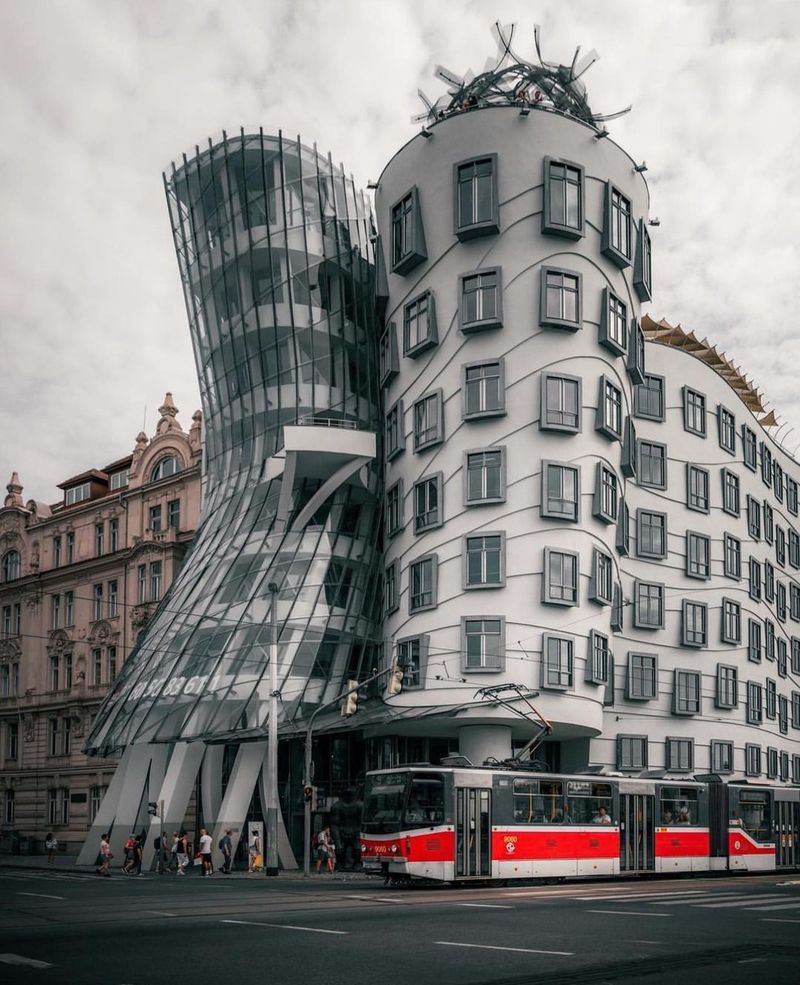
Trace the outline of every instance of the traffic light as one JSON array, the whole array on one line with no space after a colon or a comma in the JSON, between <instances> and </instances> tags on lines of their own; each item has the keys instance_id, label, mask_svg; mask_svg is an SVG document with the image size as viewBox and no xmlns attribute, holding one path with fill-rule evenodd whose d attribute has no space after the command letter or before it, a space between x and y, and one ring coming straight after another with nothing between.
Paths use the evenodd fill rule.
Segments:
<instances>
[{"instance_id":1,"label":"traffic light","mask_svg":"<svg viewBox=\"0 0 800 985\"><path fill-rule=\"evenodd\" d=\"M401 693L402 689L405 671L404 667L395 661L393 664L388 683L388 695L393 696Z\"/></svg>"},{"instance_id":2,"label":"traffic light","mask_svg":"<svg viewBox=\"0 0 800 985\"><path fill-rule=\"evenodd\" d=\"M317 809L317 788L312 785L304 785L304 796L305 802L310 804L310 808L311 812L315 812Z\"/></svg>"},{"instance_id":3,"label":"traffic light","mask_svg":"<svg viewBox=\"0 0 800 985\"><path fill-rule=\"evenodd\" d=\"M347 692L344 700L341 706L341 713L343 717L348 717L356 713L358 702L358 681L349 679L346 683L347 687Z\"/></svg>"},{"instance_id":4,"label":"traffic light","mask_svg":"<svg viewBox=\"0 0 800 985\"><path fill-rule=\"evenodd\" d=\"M157 816L158 812L158 802L148 802L148 814L153 817Z\"/></svg>"}]
</instances>

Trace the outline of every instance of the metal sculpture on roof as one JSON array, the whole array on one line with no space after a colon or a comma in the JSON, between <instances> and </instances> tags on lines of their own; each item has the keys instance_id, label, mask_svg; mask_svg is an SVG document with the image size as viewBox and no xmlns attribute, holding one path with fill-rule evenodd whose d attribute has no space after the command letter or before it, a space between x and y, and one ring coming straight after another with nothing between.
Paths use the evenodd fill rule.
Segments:
<instances>
[{"instance_id":1,"label":"metal sculpture on roof","mask_svg":"<svg viewBox=\"0 0 800 985\"><path fill-rule=\"evenodd\" d=\"M449 86L448 92L432 102L421 89L417 92L426 108L425 112L413 117L412 122L422 122L432 125L457 112L489 106L515 106L556 111L576 117L597 129L606 122L630 112L631 106L612 114L593 114L588 102L586 88L581 78L600 56L593 49L581 59L579 45L570 65L544 61L541 54L539 25L535 26L534 41L538 63L520 58L512 48L516 24L505 25L495 22L492 29L498 45L497 55L489 58L482 72L477 76L470 70L463 76L439 65L435 74Z\"/></svg>"}]
</instances>

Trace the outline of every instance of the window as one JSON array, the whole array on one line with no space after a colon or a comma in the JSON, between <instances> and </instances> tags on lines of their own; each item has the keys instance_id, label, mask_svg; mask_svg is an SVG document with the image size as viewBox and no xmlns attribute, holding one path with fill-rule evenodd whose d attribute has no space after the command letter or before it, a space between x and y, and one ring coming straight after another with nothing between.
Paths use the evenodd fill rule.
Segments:
<instances>
[{"instance_id":1,"label":"window","mask_svg":"<svg viewBox=\"0 0 800 985\"><path fill-rule=\"evenodd\" d=\"M622 587L618 581L614 587L610 624L611 630L616 633L623 631L623 602Z\"/></svg>"},{"instance_id":2,"label":"window","mask_svg":"<svg viewBox=\"0 0 800 985\"><path fill-rule=\"evenodd\" d=\"M104 554L104 539L105 527L104 523L95 524L95 556L100 556Z\"/></svg>"},{"instance_id":3,"label":"window","mask_svg":"<svg viewBox=\"0 0 800 985\"><path fill-rule=\"evenodd\" d=\"M579 508L580 496L578 467L543 461L542 472L541 516L575 522L579 521Z\"/></svg>"},{"instance_id":4,"label":"window","mask_svg":"<svg viewBox=\"0 0 800 985\"><path fill-rule=\"evenodd\" d=\"M717 412L719 443L722 449L732 454L736 454L736 424L734 414L719 404Z\"/></svg>"},{"instance_id":5,"label":"window","mask_svg":"<svg viewBox=\"0 0 800 985\"><path fill-rule=\"evenodd\" d=\"M616 474L608 467L601 462L597 463L596 480L593 507L593 515L606 523L616 523L618 512L618 480Z\"/></svg>"},{"instance_id":6,"label":"window","mask_svg":"<svg viewBox=\"0 0 800 985\"><path fill-rule=\"evenodd\" d=\"M636 580L634 587L634 627L639 628L652 628L659 629L664 627L664 584L650 583Z\"/></svg>"},{"instance_id":7,"label":"window","mask_svg":"<svg viewBox=\"0 0 800 985\"><path fill-rule=\"evenodd\" d=\"M609 181L606 185L605 206L605 218L602 239L601 251L618 266L622 268L629 266L632 258L632 220L631 201Z\"/></svg>"},{"instance_id":8,"label":"window","mask_svg":"<svg viewBox=\"0 0 800 985\"><path fill-rule=\"evenodd\" d=\"M687 496L687 507L692 510L705 513L709 513L709 473L707 469L687 463L686 470Z\"/></svg>"},{"instance_id":9,"label":"window","mask_svg":"<svg viewBox=\"0 0 800 985\"><path fill-rule=\"evenodd\" d=\"M110 490L113 491L122 488L128 484L128 469L120 471L110 474Z\"/></svg>"},{"instance_id":10,"label":"window","mask_svg":"<svg viewBox=\"0 0 800 985\"><path fill-rule=\"evenodd\" d=\"M738 580L741 576L741 542L736 538L727 533L723 535L723 551L724 573L726 577Z\"/></svg>"},{"instance_id":11,"label":"window","mask_svg":"<svg viewBox=\"0 0 800 985\"><path fill-rule=\"evenodd\" d=\"M592 557L592 572L590 582L590 590L589 597L594 601L604 605L612 605L614 570L613 561L610 555L595 548Z\"/></svg>"},{"instance_id":12,"label":"window","mask_svg":"<svg viewBox=\"0 0 800 985\"><path fill-rule=\"evenodd\" d=\"M619 734L617 738L617 769L640 771L648 767L648 740L646 735L627 735Z\"/></svg>"},{"instance_id":13,"label":"window","mask_svg":"<svg viewBox=\"0 0 800 985\"><path fill-rule=\"evenodd\" d=\"M573 687L574 665L574 641L571 637L559 636L548 633L543 633L542 687L548 689L565 690Z\"/></svg>"},{"instance_id":14,"label":"window","mask_svg":"<svg viewBox=\"0 0 800 985\"><path fill-rule=\"evenodd\" d=\"M59 628L61 615L61 598L59 594L55 594L51 596L51 629L54 630Z\"/></svg>"},{"instance_id":15,"label":"window","mask_svg":"<svg viewBox=\"0 0 800 985\"><path fill-rule=\"evenodd\" d=\"M638 231L637 250L634 268L634 288L640 301L649 301L652 296L652 256L651 241L644 218L639 220Z\"/></svg>"},{"instance_id":16,"label":"window","mask_svg":"<svg viewBox=\"0 0 800 985\"><path fill-rule=\"evenodd\" d=\"M798 483L793 479L788 476L786 478L786 489L787 509L794 515L798 515Z\"/></svg>"},{"instance_id":17,"label":"window","mask_svg":"<svg viewBox=\"0 0 800 985\"><path fill-rule=\"evenodd\" d=\"M800 639L793 637L791 639L791 664L792 674L795 675L800 674Z\"/></svg>"},{"instance_id":18,"label":"window","mask_svg":"<svg viewBox=\"0 0 800 985\"><path fill-rule=\"evenodd\" d=\"M466 536L464 544L464 588L501 587L505 582L504 560L505 546L505 534L501 532Z\"/></svg>"},{"instance_id":19,"label":"window","mask_svg":"<svg viewBox=\"0 0 800 985\"><path fill-rule=\"evenodd\" d=\"M626 683L626 698L633 700L651 700L657 698L658 694L657 667L658 659L656 654L630 652L628 656L628 665Z\"/></svg>"},{"instance_id":20,"label":"window","mask_svg":"<svg viewBox=\"0 0 800 985\"><path fill-rule=\"evenodd\" d=\"M585 679L589 683L604 684L608 681L610 652L609 647L609 640L607 636L595 630L591 630L589 634Z\"/></svg>"},{"instance_id":21,"label":"window","mask_svg":"<svg viewBox=\"0 0 800 985\"><path fill-rule=\"evenodd\" d=\"M544 552L543 586L542 599L544 603L570 606L578 604L579 569L579 555L575 552L558 551L545 547Z\"/></svg>"},{"instance_id":22,"label":"window","mask_svg":"<svg viewBox=\"0 0 800 985\"><path fill-rule=\"evenodd\" d=\"M786 640L782 637L776 637L777 655L777 667L778 673L781 678L786 678L787 674L787 645Z\"/></svg>"},{"instance_id":23,"label":"window","mask_svg":"<svg viewBox=\"0 0 800 985\"><path fill-rule=\"evenodd\" d=\"M674 714L689 715L698 714L701 709L701 677L700 672L676 669L674 673L674 693L673 710Z\"/></svg>"},{"instance_id":24,"label":"window","mask_svg":"<svg viewBox=\"0 0 800 985\"><path fill-rule=\"evenodd\" d=\"M3 820L4 825L13 825L15 818L15 792L14 788L5 788L4 793Z\"/></svg>"},{"instance_id":25,"label":"window","mask_svg":"<svg viewBox=\"0 0 800 985\"><path fill-rule=\"evenodd\" d=\"M150 564L150 601L156 601L160 600L162 592L162 561L155 561Z\"/></svg>"},{"instance_id":26,"label":"window","mask_svg":"<svg viewBox=\"0 0 800 985\"><path fill-rule=\"evenodd\" d=\"M431 292L425 292L404 306L404 355L414 358L438 344L434 298Z\"/></svg>"},{"instance_id":27,"label":"window","mask_svg":"<svg viewBox=\"0 0 800 985\"><path fill-rule=\"evenodd\" d=\"M581 305L582 279L579 273L563 269L542 267L541 275L540 325L575 330L581 327L582 312Z\"/></svg>"},{"instance_id":28,"label":"window","mask_svg":"<svg viewBox=\"0 0 800 985\"><path fill-rule=\"evenodd\" d=\"M800 569L800 536L794 528L789 527L788 534L788 557L789 565L796 569Z\"/></svg>"},{"instance_id":29,"label":"window","mask_svg":"<svg viewBox=\"0 0 800 985\"><path fill-rule=\"evenodd\" d=\"M414 403L414 451L420 451L440 443L444 439L442 390L438 390L430 394L425 395Z\"/></svg>"},{"instance_id":30,"label":"window","mask_svg":"<svg viewBox=\"0 0 800 985\"><path fill-rule=\"evenodd\" d=\"M505 618L496 616L483 616L479 617L462 618L462 651L464 655L464 671L502 670L505 663Z\"/></svg>"},{"instance_id":31,"label":"window","mask_svg":"<svg viewBox=\"0 0 800 985\"><path fill-rule=\"evenodd\" d=\"M744 464L752 471L757 471L757 442L755 433L745 425L742 425L742 435L743 457Z\"/></svg>"},{"instance_id":32,"label":"window","mask_svg":"<svg viewBox=\"0 0 800 985\"><path fill-rule=\"evenodd\" d=\"M48 824L52 826L65 825L69 824L69 791L63 788L48 789Z\"/></svg>"},{"instance_id":33,"label":"window","mask_svg":"<svg viewBox=\"0 0 800 985\"><path fill-rule=\"evenodd\" d=\"M596 430L613 440L620 440L622 436L622 392L619 388L604 376L600 380L596 425Z\"/></svg>"},{"instance_id":34,"label":"window","mask_svg":"<svg viewBox=\"0 0 800 985\"><path fill-rule=\"evenodd\" d=\"M716 708L727 709L735 708L738 704L737 667L718 663L717 668L716 697L715 702Z\"/></svg>"},{"instance_id":35,"label":"window","mask_svg":"<svg viewBox=\"0 0 800 985\"><path fill-rule=\"evenodd\" d=\"M746 744L745 749L745 774L749 776L760 776L762 772L761 763L761 746L753 744Z\"/></svg>"},{"instance_id":36,"label":"window","mask_svg":"<svg viewBox=\"0 0 800 985\"><path fill-rule=\"evenodd\" d=\"M471 451L465 454L465 506L482 503L503 502L505 498L505 447Z\"/></svg>"},{"instance_id":37,"label":"window","mask_svg":"<svg viewBox=\"0 0 800 985\"><path fill-rule=\"evenodd\" d=\"M180 500L172 500L167 503L167 524L169 529L173 529L178 532L180 528Z\"/></svg>"},{"instance_id":38,"label":"window","mask_svg":"<svg viewBox=\"0 0 800 985\"><path fill-rule=\"evenodd\" d=\"M402 400L398 400L387 412L385 417L386 439L386 457L388 462L405 450L404 416Z\"/></svg>"},{"instance_id":39,"label":"window","mask_svg":"<svg viewBox=\"0 0 800 985\"><path fill-rule=\"evenodd\" d=\"M741 607L739 603L733 600L726 598L722 599L721 642L731 644L737 644L741 642Z\"/></svg>"},{"instance_id":40,"label":"window","mask_svg":"<svg viewBox=\"0 0 800 985\"><path fill-rule=\"evenodd\" d=\"M415 534L441 526L443 522L442 501L442 473L438 473L432 476L426 477L414 484L414 516ZM395 521L397 525L393 529L395 533L402 528L402 508L399 503L395 503Z\"/></svg>"},{"instance_id":41,"label":"window","mask_svg":"<svg viewBox=\"0 0 800 985\"><path fill-rule=\"evenodd\" d=\"M603 289L603 305L601 313L599 336L599 343L617 355L624 356L627 351L627 330L628 312L627 305L608 288Z\"/></svg>"},{"instance_id":42,"label":"window","mask_svg":"<svg viewBox=\"0 0 800 985\"><path fill-rule=\"evenodd\" d=\"M19 726L17 722L6 722L6 729L7 738L6 747L6 759L15 760L18 758L19 736ZM798 723L800 727L800 720Z\"/></svg>"},{"instance_id":43,"label":"window","mask_svg":"<svg viewBox=\"0 0 800 985\"><path fill-rule=\"evenodd\" d=\"M774 566L768 561L764 561L764 596L765 600L770 602L774 601L775 593L775 579Z\"/></svg>"},{"instance_id":44,"label":"window","mask_svg":"<svg viewBox=\"0 0 800 985\"><path fill-rule=\"evenodd\" d=\"M137 600L139 604L144 603L147 599L147 570L146 565L139 565L137 568Z\"/></svg>"},{"instance_id":45,"label":"window","mask_svg":"<svg viewBox=\"0 0 800 985\"><path fill-rule=\"evenodd\" d=\"M771 453L764 441L760 442L761 466L761 470L762 480L767 487L772 487L773 477L773 462Z\"/></svg>"},{"instance_id":46,"label":"window","mask_svg":"<svg viewBox=\"0 0 800 985\"><path fill-rule=\"evenodd\" d=\"M747 495L747 509L748 531L749 536L754 540L760 540L761 534L761 509L759 501Z\"/></svg>"},{"instance_id":47,"label":"window","mask_svg":"<svg viewBox=\"0 0 800 985\"><path fill-rule=\"evenodd\" d=\"M779 464L776 461L773 466L773 488L775 496L778 502L783 502L784 494L784 476L783 471Z\"/></svg>"},{"instance_id":48,"label":"window","mask_svg":"<svg viewBox=\"0 0 800 985\"><path fill-rule=\"evenodd\" d=\"M478 271L460 276L460 287L459 327L464 334L502 326L502 306L501 273L500 267Z\"/></svg>"},{"instance_id":49,"label":"window","mask_svg":"<svg viewBox=\"0 0 800 985\"><path fill-rule=\"evenodd\" d=\"M75 619L74 606L74 591L68 591L64 593L64 624L68 627L74 626Z\"/></svg>"},{"instance_id":50,"label":"window","mask_svg":"<svg viewBox=\"0 0 800 985\"><path fill-rule=\"evenodd\" d=\"M791 723L793 728L800 729L800 691L792 691L791 698Z\"/></svg>"},{"instance_id":51,"label":"window","mask_svg":"<svg viewBox=\"0 0 800 985\"><path fill-rule=\"evenodd\" d=\"M776 640L774 623L769 619L764 619L765 654L768 661L775 661L776 650L775 645Z\"/></svg>"},{"instance_id":52,"label":"window","mask_svg":"<svg viewBox=\"0 0 800 985\"><path fill-rule=\"evenodd\" d=\"M632 320L628 338L628 352L626 366L631 382L636 385L643 384L645 377L645 339L643 330L636 320Z\"/></svg>"},{"instance_id":53,"label":"window","mask_svg":"<svg viewBox=\"0 0 800 985\"><path fill-rule=\"evenodd\" d=\"M21 556L18 551L14 550L8 552L3 556L2 563L2 574L4 583L17 579L21 577Z\"/></svg>"},{"instance_id":54,"label":"window","mask_svg":"<svg viewBox=\"0 0 800 985\"><path fill-rule=\"evenodd\" d=\"M90 805L90 822L94 822L99 811L103 799L107 790L106 786L92 786L90 790L89 807Z\"/></svg>"},{"instance_id":55,"label":"window","mask_svg":"<svg viewBox=\"0 0 800 985\"><path fill-rule=\"evenodd\" d=\"M762 589L761 568L760 564L756 559L751 557L749 560L749 592L750 598L757 601L761 599Z\"/></svg>"},{"instance_id":56,"label":"window","mask_svg":"<svg viewBox=\"0 0 800 985\"><path fill-rule=\"evenodd\" d=\"M505 411L504 361L501 359L496 361L469 364L463 367L462 376L463 406L464 420L502 415Z\"/></svg>"},{"instance_id":57,"label":"window","mask_svg":"<svg viewBox=\"0 0 800 985\"><path fill-rule=\"evenodd\" d=\"M779 768L778 767L778 750L772 747L768 747L767 752L767 777L771 779L778 777Z\"/></svg>"},{"instance_id":58,"label":"window","mask_svg":"<svg viewBox=\"0 0 800 985\"><path fill-rule=\"evenodd\" d=\"M771 506L765 501L763 505L763 519L764 541L768 544L772 545L774 537L774 515Z\"/></svg>"},{"instance_id":59,"label":"window","mask_svg":"<svg viewBox=\"0 0 800 985\"><path fill-rule=\"evenodd\" d=\"M541 377L541 401L540 428L544 430L564 431L577 433L581 426L581 413L582 389L581 378L543 373Z\"/></svg>"},{"instance_id":60,"label":"window","mask_svg":"<svg viewBox=\"0 0 800 985\"><path fill-rule=\"evenodd\" d=\"M747 684L747 702L746 719L749 724L762 724L763 718L763 694L761 685L755 682L749 681Z\"/></svg>"},{"instance_id":61,"label":"window","mask_svg":"<svg viewBox=\"0 0 800 985\"><path fill-rule=\"evenodd\" d=\"M61 566L62 560L62 540L61 536L53 536L53 566L57 568L57 567Z\"/></svg>"},{"instance_id":62,"label":"window","mask_svg":"<svg viewBox=\"0 0 800 985\"><path fill-rule=\"evenodd\" d=\"M630 519L628 507L624 500L624 497L620 497L619 510L615 541L616 551L623 556L628 556L630 553Z\"/></svg>"},{"instance_id":63,"label":"window","mask_svg":"<svg viewBox=\"0 0 800 985\"><path fill-rule=\"evenodd\" d=\"M108 681L111 683L115 680L117 671L117 650L115 646L110 646L107 650Z\"/></svg>"},{"instance_id":64,"label":"window","mask_svg":"<svg viewBox=\"0 0 800 985\"><path fill-rule=\"evenodd\" d=\"M583 203L584 175L583 168L573 163L544 157L544 188L542 222L542 233L550 233L575 239L579 238L584 234Z\"/></svg>"},{"instance_id":65,"label":"window","mask_svg":"<svg viewBox=\"0 0 800 985\"><path fill-rule=\"evenodd\" d=\"M432 554L413 561L409 566L409 614L433 608L437 606L438 555Z\"/></svg>"},{"instance_id":66,"label":"window","mask_svg":"<svg viewBox=\"0 0 800 985\"><path fill-rule=\"evenodd\" d=\"M719 740L711 740L711 771L718 774L727 774L733 772L733 743L729 741Z\"/></svg>"},{"instance_id":67,"label":"window","mask_svg":"<svg viewBox=\"0 0 800 985\"><path fill-rule=\"evenodd\" d=\"M667 555L667 518L666 513L656 512L639 509L636 513L637 547L637 556L641 558L664 559Z\"/></svg>"},{"instance_id":68,"label":"window","mask_svg":"<svg viewBox=\"0 0 800 985\"><path fill-rule=\"evenodd\" d=\"M687 646L706 646L708 638L707 625L708 621L707 604L688 600L682 600L682 645Z\"/></svg>"},{"instance_id":69,"label":"window","mask_svg":"<svg viewBox=\"0 0 800 985\"><path fill-rule=\"evenodd\" d=\"M778 695L778 723L779 731L783 734L788 734L788 699L783 695Z\"/></svg>"},{"instance_id":70,"label":"window","mask_svg":"<svg viewBox=\"0 0 800 985\"><path fill-rule=\"evenodd\" d=\"M625 428L620 461L620 469L624 477L632 478L636 475L637 469L637 439L635 426L630 415L625 422Z\"/></svg>"},{"instance_id":71,"label":"window","mask_svg":"<svg viewBox=\"0 0 800 985\"><path fill-rule=\"evenodd\" d=\"M785 566L786 558L786 536L782 527L776 524L775 527L775 546L776 560L781 566Z\"/></svg>"},{"instance_id":72,"label":"window","mask_svg":"<svg viewBox=\"0 0 800 985\"><path fill-rule=\"evenodd\" d=\"M664 377L650 374L645 374L643 383L635 386L634 391L634 413L636 417L662 422L665 418L664 381Z\"/></svg>"},{"instance_id":73,"label":"window","mask_svg":"<svg viewBox=\"0 0 800 985\"><path fill-rule=\"evenodd\" d=\"M403 689L413 689L421 687L424 680L427 661L429 638L428 634L399 640L397 644L397 663L404 671L402 685Z\"/></svg>"},{"instance_id":74,"label":"window","mask_svg":"<svg viewBox=\"0 0 800 985\"><path fill-rule=\"evenodd\" d=\"M740 513L740 489L738 476L734 473L726 469L722 469L722 487L723 511L732 515L738 517Z\"/></svg>"},{"instance_id":75,"label":"window","mask_svg":"<svg viewBox=\"0 0 800 985\"><path fill-rule=\"evenodd\" d=\"M386 615L390 614L398 609L399 605L399 560L395 560L385 568L384 577L384 609Z\"/></svg>"},{"instance_id":76,"label":"window","mask_svg":"<svg viewBox=\"0 0 800 985\"><path fill-rule=\"evenodd\" d=\"M497 159L495 154L489 156L455 165L455 233L460 242L479 236L499 232L497 188Z\"/></svg>"},{"instance_id":77,"label":"window","mask_svg":"<svg viewBox=\"0 0 800 985\"><path fill-rule=\"evenodd\" d=\"M150 506L148 516L149 516L148 527L153 532L160 532L162 529L162 509L160 503L158 506Z\"/></svg>"},{"instance_id":78,"label":"window","mask_svg":"<svg viewBox=\"0 0 800 985\"><path fill-rule=\"evenodd\" d=\"M2 631L4 640L12 636L12 607L9 605L3 607L3 624Z\"/></svg>"},{"instance_id":79,"label":"window","mask_svg":"<svg viewBox=\"0 0 800 985\"><path fill-rule=\"evenodd\" d=\"M66 563L69 565L73 563L75 559L75 536L74 532L68 532L65 537L66 551Z\"/></svg>"},{"instance_id":80,"label":"window","mask_svg":"<svg viewBox=\"0 0 800 985\"><path fill-rule=\"evenodd\" d=\"M379 377L381 387L385 386L399 374L399 357L396 325L393 321L384 328L380 338L379 349Z\"/></svg>"},{"instance_id":81,"label":"window","mask_svg":"<svg viewBox=\"0 0 800 985\"><path fill-rule=\"evenodd\" d=\"M118 518L114 517L109 520L109 551L114 554L119 548L119 522Z\"/></svg>"},{"instance_id":82,"label":"window","mask_svg":"<svg viewBox=\"0 0 800 985\"><path fill-rule=\"evenodd\" d=\"M180 470L178 459L174 456L169 456L161 459L155 466L151 472L150 481L154 482L174 475Z\"/></svg>"},{"instance_id":83,"label":"window","mask_svg":"<svg viewBox=\"0 0 800 985\"><path fill-rule=\"evenodd\" d=\"M60 662L58 654L50 656L50 690L54 691L59 689L60 677Z\"/></svg>"},{"instance_id":84,"label":"window","mask_svg":"<svg viewBox=\"0 0 800 985\"><path fill-rule=\"evenodd\" d=\"M95 648L91 650L92 656L92 684L95 686L101 685L102 681L102 648Z\"/></svg>"},{"instance_id":85,"label":"window","mask_svg":"<svg viewBox=\"0 0 800 985\"><path fill-rule=\"evenodd\" d=\"M683 390L684 422L684 429L689 432L704 437L706 436L706 400L704 395L684 385Z\"/></svg>"},{"instance_id":86,"label":"window","mask_svg":"<svg viewBox=\"0 0 800 985\"><path fill-rule=\"evenodd\" d=\"M93 603L92 618L95 622L103 618L103 584L95 584L93 587Z\"/></svg>"},{"instance_id":87,"label":"window","mask_svg":"<svg viewBox=\"0 0 800 985\"><path fill-rule=\"evenodd\" d=\"M403 276L427 258L426 247L418 191L415 185L405 196L391 208L392 246L392 271Z\"/></svg>"},{"instance_id":88,"label":"window","mask_svg":"<svg viewBox=\"0 0 800 985\"><path fill-rule=\"evenodd\" d=\"M687 530L686 537L686 573L689 577L705 579L710 578L710 541L709 537Z\"/></svg>"},{"instance_id":89,"label":"window","mask_svg":"<svg viewBox=\"0 0 800 985\"><path fill-rule=\"evenodd\" d=\"M800 622L800 586L793 583L790 586L790 616L793 621Z\"/></svg>"},{"instance_id":90,"label":"window","mask_svg":"<svg viewBox=\"0 0 800 985\"><path fill-rule=\"evenodd\" d=\"M786 587L782 582L778 580L775 587L776 589L776 614L779 621L785 622L787 617Z\"/></svg>"},{"instance_id":91,"label":"window","mask_svg":"<svg viewBox=\"0 0 800 985\"><path fill-rule=\"evenodd\" d=\"M112 580L108 582L108 616L112 618L118 615L118 584L117 580Z\"/></svg>"},{"instance_id":92,"label":"window","mask_svg":"<svg viewBox=\"0 0 800 985\"><path fill-rule=\"evenodd\" d=\"M637 452L638 460L638 482L641 485L665 490L667 483L667 456L666 445L639 439Z\"/></svg>"},{"instance_id":93,"label":"window","mask_svg":"<svg viewBox=\"0 0 800 985\"><path fill-rule=\"evenodd\" d=\"M87 482L65 490L65 505L70 506L89 499L91 495L91 483Z\"/></svg>"},{"instance_id":94,"label":"window","mask_svg":"<svg viewBox=\"0 0 800 985\"><path fill-rule=\"evenodd\" d=\"M387 536L393 536L400 532L404 526L404 503L403 480L401 479L388 489L386 495L386 532Z\"/></svg>"},{"instance_id":95,"label":"window","mask_svg":"<svg viewBox=\"0 0 800 985\"><path fill-rule=\"evenodd\" d=\"M694 740L690 738L667 737L665 743L665 766L668 771L675 772L691 772L694 767Z\"/></svg>"}]
</instances>

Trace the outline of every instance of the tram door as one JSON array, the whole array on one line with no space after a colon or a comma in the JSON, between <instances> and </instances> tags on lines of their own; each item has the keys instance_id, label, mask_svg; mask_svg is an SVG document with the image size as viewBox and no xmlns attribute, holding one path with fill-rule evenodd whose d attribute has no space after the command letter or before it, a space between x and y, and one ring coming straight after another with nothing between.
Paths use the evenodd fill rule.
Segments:
<instances>
[{"instance_id":1,"label":"tram door","mask_svg":"<svg viewBox=\"0 0 800 985\"><path fill-rule=\"evenodd\" d=\"M456 848L455 873L457 877L487 877L491 875L491 788L456 787Z\"/></svg>"},{"instance_id":2,"label":"tram door","mask_svg":"<svg viewBox=\"0 0 800 985\"><path fill-rule=\"evenodd\" d=\"M800 865L800 803L791 801L776 800L775 804L776 840L776 861L777 867L794 867Z\"/></svg>"},{"instance_id":3,"label":"tram door","mask_svg":"<svg viewBox=\"0 0 800 985\"><path fill-rule=\"evenodd\" d=\"M621 858L620 867L622 871L650 870L654 869L654 821L655 795L640 793L624 793L620 792L620 848Z\"/></svg>"}]
</instances>

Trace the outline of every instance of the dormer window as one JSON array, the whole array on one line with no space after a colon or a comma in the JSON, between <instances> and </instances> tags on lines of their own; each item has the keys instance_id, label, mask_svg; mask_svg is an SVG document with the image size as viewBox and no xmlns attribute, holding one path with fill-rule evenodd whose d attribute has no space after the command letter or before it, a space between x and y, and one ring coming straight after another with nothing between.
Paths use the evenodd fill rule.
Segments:
<instances>
[{"instance_id":1,"label":"dormer window","mask_svg":"<svg viewBox=\"0 0 800 985\"><path fill-rule=\"evenodd\" d=\"M68 488L65 492L65 505L70 506L89 499L91 495L91 484L86 482L74 487Z\"/></svg>"},{"instance_id":2,"label":"dormer window","mask_svg":"<svg viewBox=\"0 0 800 985\"><path fill-rule=\"evenodd\" d=\"M170 456L160 459L151 472L150 481L154 482L175 475L180 469L178 459L174 456Z\"/></svg>"},{"instance_id":3,"label":"dormer window","mask_svg":"<svg viewBox=\"0 0 800 985\"><path fill-rule=\"evenodd\" d=\"M128 485L128 469L113 473L110 477L110 489L113 491L124 487Z\"/></svg>"}]
</instances>

